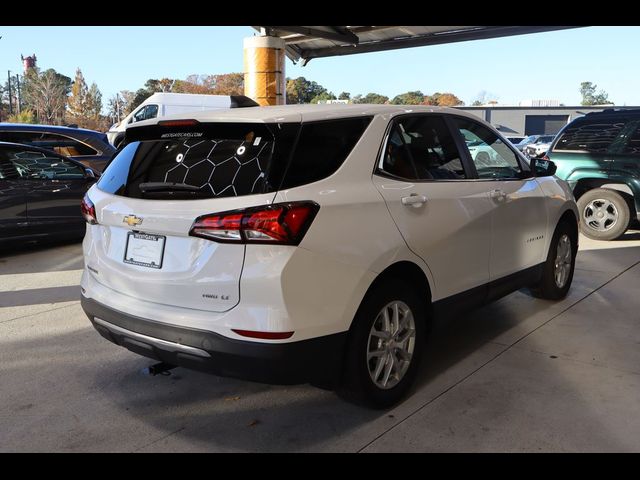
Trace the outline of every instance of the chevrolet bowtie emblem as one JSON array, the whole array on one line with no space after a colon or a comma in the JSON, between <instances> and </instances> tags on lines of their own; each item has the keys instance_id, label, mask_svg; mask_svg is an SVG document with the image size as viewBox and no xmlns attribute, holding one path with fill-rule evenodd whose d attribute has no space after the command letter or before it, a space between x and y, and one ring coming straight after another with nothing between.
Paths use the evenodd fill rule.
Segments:
<instances>
[{"instance_id":1,"label":"chevrolet bowtie emblem","mask_svg":"<svg viewBox=\"0 0 640 480\"><path fill-rule=\"evenodd\" d=\"M124 217L123 222L123 223L127 223L130 227L136 226L142 224L143 220L143 219L138 217L134 215L128 215Z\"/></svg>"}]
</instances>

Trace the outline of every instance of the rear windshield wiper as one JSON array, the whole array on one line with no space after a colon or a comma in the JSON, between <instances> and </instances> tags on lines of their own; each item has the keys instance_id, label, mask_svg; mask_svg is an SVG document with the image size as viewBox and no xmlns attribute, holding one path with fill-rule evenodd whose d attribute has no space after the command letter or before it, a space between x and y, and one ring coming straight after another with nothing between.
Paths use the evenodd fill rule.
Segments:
<instances>
[{"instance_id":1,"label":"rear windshield wiper","mask_svg":"<svg viewBox=\"0 0 640 480\"><path fill-rule=\"evenodd\" d=\"M147 182L145 183L140 183L139 187L142 192L168 192L172 191L187 192L197 192L202 191L200 187L195 186L183 183L167 182Z\"/></svg>"}]
</instances>

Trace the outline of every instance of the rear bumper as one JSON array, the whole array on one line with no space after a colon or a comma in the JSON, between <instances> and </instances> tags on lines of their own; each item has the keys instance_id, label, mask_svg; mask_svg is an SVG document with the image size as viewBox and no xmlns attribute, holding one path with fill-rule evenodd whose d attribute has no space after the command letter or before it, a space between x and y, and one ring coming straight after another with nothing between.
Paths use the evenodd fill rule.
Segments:
<instances>
[{"instance_id":1,"label":"rear bumper","mask_svg":"<svg viewBox=\"0 0 640 480\"><path fill-rule=\"evenodd\" d=\"M347 336L347 332L290 343L265 343L235 340L207 331L170 325L130 315L108 307L92 299L81 296L81 305L96 330L108 340L141 355L170 364L223 376L273 384L293 384L311 382L331 386L339 379Z\"/></svg>"}]
</instances>

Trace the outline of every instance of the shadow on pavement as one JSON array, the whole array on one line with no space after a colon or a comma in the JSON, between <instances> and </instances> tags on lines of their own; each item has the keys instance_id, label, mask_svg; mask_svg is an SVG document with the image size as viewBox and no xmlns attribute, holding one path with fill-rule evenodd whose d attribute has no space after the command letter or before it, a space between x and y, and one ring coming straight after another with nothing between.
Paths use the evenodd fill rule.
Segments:
<instances>
[{"instance_id":1,"label":"shadow on pavement","mask_svg":"<svg viewBox=\"0 0 640 480\"><path fill-rule=\"evenodd\" d=\"M81 240L71 240L43 241L39 243L28 242L20 245L5 245L0 250L0 274L16 274L74 270L83 269L83 262Z\"/></svg>"}]
</instances>

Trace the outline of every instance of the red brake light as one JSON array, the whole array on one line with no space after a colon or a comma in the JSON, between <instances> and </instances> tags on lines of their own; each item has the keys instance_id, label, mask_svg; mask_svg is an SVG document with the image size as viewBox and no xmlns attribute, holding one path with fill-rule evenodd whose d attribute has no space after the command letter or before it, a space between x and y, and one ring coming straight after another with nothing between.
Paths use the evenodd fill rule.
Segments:
<instances>
[{"instance_id":1,"label":"red brake light","mask_svg":"<svg viewBox=\"0 0 640 480\"><path fill-rule=\"evenodd\" d=\"M551 159L549 157L546 153L542 158L543 160L548 161Z\"/></svg>"},{"instance_id":2,"label":"red brake light","mask_svg":"<svg viewBox=\"0 0 640 480\"><path fill-rule=\"evenodd\" d=\"M158 126L167 127L177 127L194 126L201 123L194 119L186 119L184 120L170 120L162 121L158 122Z\"/></svg>"},{"instance_id":3,"label":"red brake light","mask_svg":"<svg viewBox=\"0 0 640 480\"><path fill-rule=\"evenodd\" d=\"M313 202L295 202L289 203L277 204L202 216L195 220L189 235L210 239L220 242L256 243L298 245L304 236L319 209L318 205Z\"/></svg>"},{"instance_id":4,"label":"red brake light","mask_svg":"<svg viewBox=\"0 0 640 480\"><path fill-rule=\"evenodd\" d=\"M81 211L83 216L87 223L94 225L98 223L94 204L86 194L81 202Z\"/></svg>"}]
</instances>

